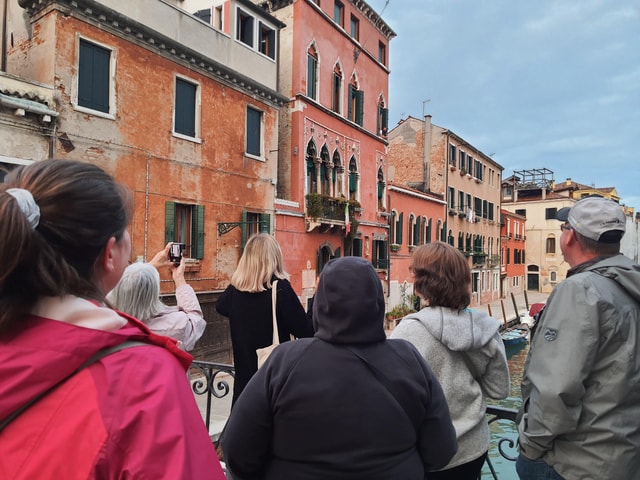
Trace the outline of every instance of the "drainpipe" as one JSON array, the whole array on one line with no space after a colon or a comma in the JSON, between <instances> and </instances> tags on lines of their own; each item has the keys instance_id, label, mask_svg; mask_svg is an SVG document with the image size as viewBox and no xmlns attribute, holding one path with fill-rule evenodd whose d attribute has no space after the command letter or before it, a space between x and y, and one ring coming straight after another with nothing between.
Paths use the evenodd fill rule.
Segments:
<instances>
[{"instance_id":1,"label":"drainpipe","mask_svg":"<svg viewBox=\"0 0 640 480\"><path fill-rule=\"evenodd\" d=\"M8 6L9 0L4 0L3 7L2 28L2 44L1 46L2 50L0 54L1 55L0 64L0 71L6 72L7 54L6 38L7 32L7 22Z\"/></svg>"}]
</instances>

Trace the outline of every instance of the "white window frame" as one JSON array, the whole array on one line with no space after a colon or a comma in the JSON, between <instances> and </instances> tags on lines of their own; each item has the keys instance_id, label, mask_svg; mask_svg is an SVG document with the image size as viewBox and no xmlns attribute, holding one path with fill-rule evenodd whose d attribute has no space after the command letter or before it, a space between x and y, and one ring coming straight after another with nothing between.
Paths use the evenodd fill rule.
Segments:
<instances>
[{"instance_id":1,"label":"white window frame","mask_svg":"<svg viewBox=\"0 0 640 480\"><path fill-rule=\"evenodd\" d=\"M247 157L257 160L262 161L266 161L265 154L265 111L251 104L247 104L245 110L245 131L244 154ZM249 136L248 125L248 115L249 109L260 113L260 155L257 155L247 152L247 141Z\"/></svg>"},{"instance_id":2,"label":"white window frame","mask_svg":"<svg viewBox=\"0 0 640 480\"><path fill-rule=\"evenodd\" d=\"M173 93L172 116L172 136L199 144L202 143L201 134L201 83L192 78L176 73L173 79ZM175 117L176 113L175 109L176 103L176 93L177 81L178 79L196 86L195 106L194 111L195 119L195 136L186 135L175 131Z\"/></svg>"},{"instance_id":3,"label":"white window frame","mask_svg":"<svg viewBox=\"0 0 640 480\"><path fill-rule=\"evenodd\" d=\"M117 111L116 108L116 72L117 50L114 46L108 45L84 35L77 33L75 40L75 53L76 63L75 61L76 72L72 89L72 96L71 103L74 109L81 112L108 119L115 120ZM88 42L110 51L109 82L109 112L107 113L83 106L79 105L78 101L79 91L79 82L80 42L81 40Z\"/></svg>"}]
</instances>

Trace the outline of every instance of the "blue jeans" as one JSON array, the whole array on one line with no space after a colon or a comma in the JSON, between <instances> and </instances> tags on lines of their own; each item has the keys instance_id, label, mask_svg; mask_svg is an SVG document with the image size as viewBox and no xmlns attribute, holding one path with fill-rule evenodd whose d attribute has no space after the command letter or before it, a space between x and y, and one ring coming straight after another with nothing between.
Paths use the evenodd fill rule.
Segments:
<instances>
[{"instance_id":1,"label":"blue jeans","mask_svg":"<svg viewBox=\"0 0 640 480\"><path fill-rule=\"evenodd\" d=\"M558 474L555 470L541 459L536 460L532 460L520 454L517 459L516 464L516 470L520 480L564 480L564 478Z\"/></svg>"}]
</instances>

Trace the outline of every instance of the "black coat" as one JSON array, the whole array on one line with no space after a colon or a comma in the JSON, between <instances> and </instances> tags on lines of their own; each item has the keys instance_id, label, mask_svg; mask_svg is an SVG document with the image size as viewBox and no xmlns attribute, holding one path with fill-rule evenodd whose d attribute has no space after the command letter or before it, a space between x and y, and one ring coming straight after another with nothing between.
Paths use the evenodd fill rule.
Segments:
<instances>
[{"instance_id":1,"label":"black coat","mask_svg":"<svg viewBox=\"0 0 640 480\"><path fill-rule=\"evenodd\" d=\"M425 471L444 467L456 451L455 433L441 387L422 357L409 342L401 340L386 340L383 324L384 302L380 280L369 262L352 256L330 261L323 271L314 302L314 324L317 330L316 338L289 342L277 348L263 367L251 380L235 405L222 440L227 464L237 479L312 479L423 480Z\"/></svg>"},{"instance_id":2,"label":"black coat","mask_svg":"<svg viewBox=\"0 0 640 480\"><path fill-rule=\"evenodd\" d=\"M272 293L271 289L261 292L242 292L230 284L217 301L216 308L217 312L229 318L235 371L234 387L232 404L233 405L249 380L257 370L257 356L255 350L271 345L273 336L272 305ZM276 315L280 342L283 343L290 340L290 335L299 338L314 336L314 331L310 316L305 311L288 280L278 280L276 302Z\"/></svg>"}]
</instances>

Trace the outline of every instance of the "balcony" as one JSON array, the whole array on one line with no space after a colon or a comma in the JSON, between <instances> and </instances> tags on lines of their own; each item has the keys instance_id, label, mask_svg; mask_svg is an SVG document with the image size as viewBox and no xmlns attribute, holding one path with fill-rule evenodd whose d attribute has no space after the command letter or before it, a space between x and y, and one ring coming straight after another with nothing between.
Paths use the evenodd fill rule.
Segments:
<instances>
[{"instance_id":1,"label":"balcony","mask_svg":"<svg viewBox=\"0 0 640 480\"><path fill-rule=\"evenodd\" d=\"M348 214L350 222L354 223L354 213L362 211L360 203L354 200L348 200L344 198L331 197L315 193L306 195L306 215L308 223L307 231L310 231L319 226L324 229L329 229L335 227L344 227L345 223L345 208L348 204Z\"/></svg>"}]
</instances>

